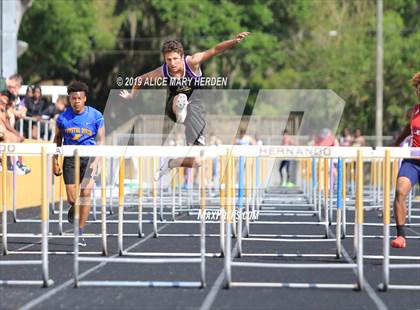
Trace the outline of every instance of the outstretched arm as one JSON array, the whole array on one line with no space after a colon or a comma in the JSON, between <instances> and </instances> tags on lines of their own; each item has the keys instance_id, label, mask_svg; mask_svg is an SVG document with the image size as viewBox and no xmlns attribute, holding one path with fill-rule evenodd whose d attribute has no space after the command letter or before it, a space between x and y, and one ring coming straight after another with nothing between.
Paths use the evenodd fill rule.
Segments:
<instances>
[{"instance_id":1,"label":"outstretched arm","mask_svg":"<svg viewBox=\"0 0 420 310\"><path fill-rule=\"evenodd\" d=\"M162 69L163 68L159 67L154 70L140 76L136 77L135 82L130 93L128 90L123 90L120 92L120 96L125 99L131 99L135 97L139 90L146 80L150 80L158 78L163 77Z\"/></svg>"},{"instance_id":2,"label":"outstretched arm","mask_svg":"<svg viewBox=\"0 0 420 310\"><path fill-rule=\"evenodd\" d=\"M212 48L205 51L196 53L191 56L188 60L190 66L194 70L198 70L200 64L204 62L210 58L223 52L232 48L250 34L250 32L242 32L237 35L233 39L221 42Z\"/></svg>"}]
</instances>

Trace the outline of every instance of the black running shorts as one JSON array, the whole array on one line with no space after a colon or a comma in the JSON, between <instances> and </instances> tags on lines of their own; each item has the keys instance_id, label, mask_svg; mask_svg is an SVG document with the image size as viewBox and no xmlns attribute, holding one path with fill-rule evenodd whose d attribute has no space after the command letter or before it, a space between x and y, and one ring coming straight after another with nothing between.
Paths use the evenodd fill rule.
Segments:
<instances>
[{"instance_id":1,"label":"black running shorts","mask_svg":"<svg viewBox=\"0 0 420 310\"><path fill-rule=\"evenodd\" d=\"M74 157L65 157L63 163L63 173L64 181L66 185L75 184L75 162ZM85 157L80 157L80 182L81 182L85 179L91 179L92 169L88 167L91 165L94 159L95 158Z\"/></svg>"},{"instance_id":2,"label":"black running shorts","mask_svg":"<svg viewBox=\"0 0 420 310\"><path fill-rule=\"evenodd\" d=\"M187 145L205 145L205 139L204 132L206 124L205 117L206 112L203 104L201 100L193 93L188 100L190 102L187 108L187 114L186 118L184 122L185 128L185 132ZM167 100L165 110L165 114L174 122L176 122L176 116L172 109L173 102L175 95L170 95ZM165 135L169 134L170 130L164 129L165 136L164 139L166 139Z\"/></svg>"}]
</instances>

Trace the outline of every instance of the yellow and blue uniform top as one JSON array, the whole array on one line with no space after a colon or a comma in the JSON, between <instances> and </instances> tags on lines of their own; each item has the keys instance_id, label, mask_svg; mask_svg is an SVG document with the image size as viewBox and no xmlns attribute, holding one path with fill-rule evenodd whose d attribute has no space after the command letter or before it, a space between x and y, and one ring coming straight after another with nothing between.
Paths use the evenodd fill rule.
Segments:
<instances>
[{"instance_id":1,"label":"yellow and blue uniform top","mask_svg":"<svg viewBox=\"0 0 420 310\"><path fill-rule=\"evenodd\" d=\"M58 118L56 123L61 132L64 141L63 142L64 145L96 145L96 136L100 128L104 127L104 119L102 113L90 106L85 106L84 111L77 115L70 105Z\"/></svg>"}]
</instances>

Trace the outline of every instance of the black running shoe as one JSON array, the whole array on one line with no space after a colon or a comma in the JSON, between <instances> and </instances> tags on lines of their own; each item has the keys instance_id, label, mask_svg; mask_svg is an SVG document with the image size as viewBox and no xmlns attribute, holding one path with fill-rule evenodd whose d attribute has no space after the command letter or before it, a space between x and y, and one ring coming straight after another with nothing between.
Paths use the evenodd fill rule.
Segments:
<instances>
[{"instance_id":1,"label":"black running shoe","mask_svg":"<svg viewBox=\"0 0 420 310\"><path fill-rule=\"evenodd\" d=\"M74 208L72 205L68 211L67 217L68 221L68 222L72 224L74 221Z\"/></svg>"}]
</instances>

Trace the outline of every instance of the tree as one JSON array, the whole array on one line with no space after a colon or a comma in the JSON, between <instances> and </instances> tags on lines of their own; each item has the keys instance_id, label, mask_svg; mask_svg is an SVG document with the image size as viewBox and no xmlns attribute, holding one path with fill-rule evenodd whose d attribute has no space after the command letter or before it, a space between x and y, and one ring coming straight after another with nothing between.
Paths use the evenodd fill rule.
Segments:
<instances>
[{"instance_id":1,"label":"tree","mask_svg":"<svg viewBox=\"0 0 420 310\"><path fill-rule=\"evenodd\" d=\"M28 81L35 82L45 79L67 79L78 72L79 68L79 62L90 54L92 50L92 33L94 20L94 12L91 1L82 0L66 1L34 1L33 5L27 12L23 18L19 34L19 38L29 43L29 48L19 61L19 70Z\"/></svg>"}]
</instances>

